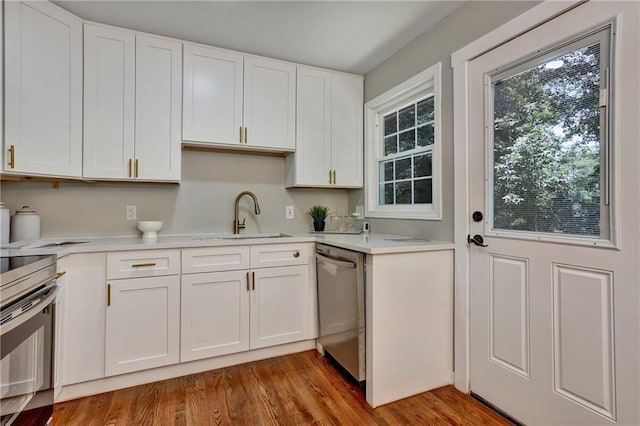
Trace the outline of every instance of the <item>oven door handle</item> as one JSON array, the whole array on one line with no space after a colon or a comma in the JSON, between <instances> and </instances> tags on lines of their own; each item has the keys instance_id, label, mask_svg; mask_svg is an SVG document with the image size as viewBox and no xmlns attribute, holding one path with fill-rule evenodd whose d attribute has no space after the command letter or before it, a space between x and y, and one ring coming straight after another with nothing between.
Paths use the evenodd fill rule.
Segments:
<instances>
[{"instance_id":1,"label":"oven door handle","mask_svg":"<svg viewBox=\"0 0 640 426\"><path fill-rule=\"evenodd\" d=\"M51 289L45 298L44 298L38 303L1 326L0 327L0 336L5 334L20 326L30 320L47 306L51 304L54 300L57 294L58 290L58 286L52 286Z\"/></svg>"},{"instance_id":2,"label":"oven door handle","mask_svg":"<svg viewBox=\"0 0 640 426\"><path fill-rule=\"evenodd\" d=\"M349 269L356 269L357 266L356 263L348 261L344 261L329 257L326 256L316 252L316 256L319 261L327 263L336 265L337 266Z\"/></svg>"}]
</instances>

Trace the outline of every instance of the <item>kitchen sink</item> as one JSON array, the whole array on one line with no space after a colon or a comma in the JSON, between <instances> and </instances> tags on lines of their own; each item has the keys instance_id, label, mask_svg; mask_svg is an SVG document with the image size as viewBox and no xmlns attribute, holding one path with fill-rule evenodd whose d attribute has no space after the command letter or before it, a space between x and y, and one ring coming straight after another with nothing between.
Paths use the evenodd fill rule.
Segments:
<instances>
[{"instance_id":1,"label":"kitchen sink","mask_svg":"<svg viewBox=\"0 0 640 426\"><path fill-rule=\"evenodd\" d=\"M205 236L200 236L192 238L195 241L201 241L224 240L234 240L257 239L270 239L275 238L290 237L290 235L279 233L255 233L253 234L216 234Z\"/></svg>"}]
</instances>

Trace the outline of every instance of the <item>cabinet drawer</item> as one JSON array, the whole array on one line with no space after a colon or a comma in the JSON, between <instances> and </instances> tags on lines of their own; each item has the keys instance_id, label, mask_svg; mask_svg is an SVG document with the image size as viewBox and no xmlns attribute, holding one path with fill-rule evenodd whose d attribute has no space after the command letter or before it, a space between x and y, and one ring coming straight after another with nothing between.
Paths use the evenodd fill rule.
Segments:
<instances>
[{"instance_id":1,"label":"cabinet drawer","mask_svg":"<svg viewBox=\"0 0 640 426\"><path fill-rule=\"evenodd\" d=\"M272 245L260 245L251 247L251 268L257 268L283 266L303 265L309 263L310 244L274 244Z\"/></svg>"},{"instance_id":2,"label":"cabinet drawer","mask_svg":"<svg viewBox=\"0 0 640 426\"><path fill-rule=\"evenodd\" d=\"M118 252L107 254L107 279L134 278L159 276L176 275L180 273L180 254L179 250L142 250L138 251Z\"/></svg>"},{"instance_id":3,"label":"cabinet drawer","mask_svg":"<svg viewBox=\"0 0 640 426\"><path fill-rule=\"evenodd\" d=\"M185 249L182 252L182 272L186 274L189 273L195 273L225 271L248 269L250 268L250 248L247 246L236 246L234 247L216 247Z\"/></svg>"}]
</instances>

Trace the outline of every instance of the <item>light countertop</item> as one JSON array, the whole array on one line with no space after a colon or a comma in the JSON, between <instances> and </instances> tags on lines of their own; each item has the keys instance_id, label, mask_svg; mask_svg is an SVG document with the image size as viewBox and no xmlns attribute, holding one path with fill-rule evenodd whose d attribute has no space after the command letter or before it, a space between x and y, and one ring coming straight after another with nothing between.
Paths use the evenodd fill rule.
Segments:
<instances>
[{"instance_id":1,"label":"light countertop","mask_svg":"<svg viewBox=\"0 0 640 426\"><path fill-rule=\"evenodd\" d=\"M34 254L56 254L59 258L71 253L82 253L116 251L159 249L175 249L197 247L209 247L266 244L312 242L323 243L368 254L383 254L425 251L450 250L454 248L453 242L431 241L425 239L394 235L367 233L358 234L312 233L289 233L277 238L261 238L259 234L241 234L243 238L235 239L232 234L164 235L160 235L156 241L147 241L138 236L106 237L91 237L53 238L44 239L29 243L14 243L8 247L0 250L1 256L14 256ZM41 247L50 243L59 243L65 241L87 241L80 244L61 245L54 247Z\"/></svg>"}]
</instances>

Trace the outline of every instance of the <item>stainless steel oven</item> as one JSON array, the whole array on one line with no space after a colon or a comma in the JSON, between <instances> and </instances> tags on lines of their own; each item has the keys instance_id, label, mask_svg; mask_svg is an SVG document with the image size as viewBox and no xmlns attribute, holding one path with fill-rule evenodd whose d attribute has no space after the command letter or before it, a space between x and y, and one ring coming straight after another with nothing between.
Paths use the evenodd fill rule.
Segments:
<instances>
[{"instance_id":1,"label":"stainless steel oven","mask_svg":"<svg viewBox=\"0 0 640 426\"><path fill-rule=\"evenodd\" d=\"M53 413L53 358L54 302L57 291L55 278L56 270L56 256L15 256L0 258L1 273L0 278L0 426L15 425L44 425L49 422Z\"/></svg>"}]
</instances>

